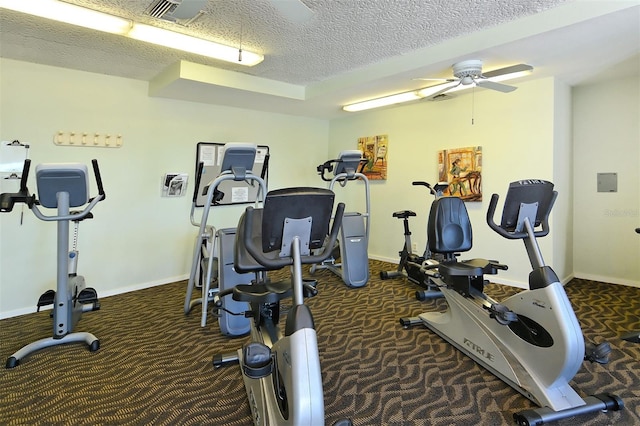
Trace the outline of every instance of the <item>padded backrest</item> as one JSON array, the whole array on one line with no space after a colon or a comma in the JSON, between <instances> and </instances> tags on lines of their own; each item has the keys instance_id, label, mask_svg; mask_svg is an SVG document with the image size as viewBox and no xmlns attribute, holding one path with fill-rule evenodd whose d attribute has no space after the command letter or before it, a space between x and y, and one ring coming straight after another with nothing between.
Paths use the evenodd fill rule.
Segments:
<instances>
[{"instance_id":1,"label":"padded backrest","mask_svg":"<svg viewBox=\"0 0 640 426\"><path fill-rule=\"evenodd\" d=\"M86 204L89 200L89 187L87 165L78 163L45 163L36 166L36 177L39 201L42 206L48 208L57 208L57 193L61 192L65 192L69 194L69 207L78 207Z\"/></svg>"},{"instance_id":2,"label":"padded backrest","mask_svg":"<svg viewBox=\"0 0 640 426\"><path fill-rule=\"evenodd\" d=\"M322 247L326 236L329 232L329 224L333 210L334 195L333 191L322 188L296 187L270 191L265 198L262 226L262 243L263 253L281 249L283 242L288 245L291 241L282 241L285 219L300 219L312 217L311 235L309 235L309 249L316 249ZM303 239L308 236L299 236Z\"/></svg>"},{"instance_id":3,"label":"padded backrest","mask_svg":"<svg viewBox=\"0 0 640 426\"><path fill-rule=\"evenodd\" d=\"M284 224L286 219L299 219L312 217L312 225L310 235L300 236L301 239L309 238L309 249L317 249L322 247L329 230L329 223L333 212L334 192L327 189L321 188L296 187L270 191L265 198L264 208L253 210L253 219L251 233L251 237L256 247L261 247L265 256L273 259L279 257L279 252L283 245L289 245L290 241L283 241ZM243 214L238 225L236 237L234 265L237 272L243 273L270 270L253 258L246 248L244 241L245 214Z\"/></svg>"},{"instance_id":4,"label":"padded backrest","mask_svg":"<svg viewBox=\"0 0 640 426\"><path fill-rule=\"evenodd\" d=\"M431 208L427 227L429 250L436 253L452 253L468 251L472 248L472 228L464 202L460 198L454 197L443 197L433 201Z\"/></svg>"}]
</instances>

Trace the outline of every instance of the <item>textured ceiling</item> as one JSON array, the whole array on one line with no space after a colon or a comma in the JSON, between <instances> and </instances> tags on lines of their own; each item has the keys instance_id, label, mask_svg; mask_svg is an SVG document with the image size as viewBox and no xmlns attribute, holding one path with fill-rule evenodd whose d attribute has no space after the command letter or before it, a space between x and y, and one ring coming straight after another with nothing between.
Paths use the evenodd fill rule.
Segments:
<instances>
[{"instance_id":1,"label":"textured ceiling","mask_svg":"<svg viewBox=\"0 0 640 426\"><path fill-rule=\"evenodd\" d=\"M600 60L593 70L636 56L640 45L640 13L637 1L533 0L301 0L313 13L312 18L300 24L287 20L273 4L279 0L209 0L203 16L187 27L152 18L144 13L152 0L67 0L73 3L119 16L219 42L264 54L266 60L254 67L225 63L113 35L93 31L0 9L0 56L8 58L149 81L152 95L239 106L324 117L341 115L340 105L346 102L378 96L401 90L412 90L425 85L412 79L425 76L449 77L451 63L463 59L482 59L486 71L519 62L531 63L537 71L545 66L566 72L564 62L573 62L576 69L564 76L572 84L589 75L579 61L593 54L600 42L608 44L607 59ZM206 66L198 68L199 77L185 78L186 67L191 64ZM240 82L228 83L235 73L242 74ZM232 72L218 75L219 70ZM190 62L180 67L179 61Z\"/></svg>"}]
</instances>

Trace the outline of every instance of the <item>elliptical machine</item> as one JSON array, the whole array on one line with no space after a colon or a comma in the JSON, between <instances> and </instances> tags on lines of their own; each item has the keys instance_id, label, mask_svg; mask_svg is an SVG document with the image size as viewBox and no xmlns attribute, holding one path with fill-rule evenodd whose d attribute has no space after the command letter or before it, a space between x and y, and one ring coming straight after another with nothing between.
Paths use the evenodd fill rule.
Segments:
<instances>
[{"instance_id":1,"label":"elliptical machine","mask_svg":"<svg viewBox=\"0 0 640 426\"><path fill-rule=\"evenodd\" d=\"M192 264L184 304L184 311L186 315L197 305L202 305L201 320L201 327L206 327L208 304L216 293L251 280L252 275L239 273L233 268L234 258L234 248L236 237L236 228L217 229L208 223L211 207L217 204L224 194L217 190L221 183L227 181L245 181L259 186L255 207L262 204L267 191L264 179L252 173L257 149L256 145L247 143L227 143L224 147L220 174L204 188L207 196L200 221L195 220L196 203L204 166L201 161L198 166L190 216L191 223L199 229L194 248ZM249 309L246 303L228 299L216 307L219 326L222 334L230 336L241 336L249 333L250 321L243 314ZM193 292L196 287L201 287L201 296L194 298Z\"/></svg>"},{"instance_id":2,"label":"elliptical machine","mask_svg":"<svg viewBox=\"0 0 640 426\"><path fill-rule=\"evenodd\" d=\"M323 181L330 182L329 190L333 191L336 183L343 187L349 182L360 180L364 183L365 197L365 212L346 212L343 217L338 240L340 263L337 262L338 251L334 250L329 258L320 264L311 265L310 271L313 275L317 269L327 269L339 276L348 287L356 288L365 286L369 278L369 270L368 247L370 227L370 195L368 178L361 172L367 161L359 150L347 150L340 153L338 158L329 160L318 166L317 170ZM334 173L333 178L326 177L327 172Z\"/></svg>"},{"instance_id":3,"label":"elliptical machine","mask_svg":"<svg viewBox=\"0 0 640 426\"><path fill-rule=\"evenodd\" d=\"M507 267L494 261L475 259L459 262L453 257L440 263L438 267L425 271L431 273L433 282L440 287L448 306L446 313L430 312L421 314L417 317L400 319L401 324L406 327L418 324L423 324L540 407L513 414L518 425L536 425L580 414L623 409L623 401L615 395L603 394L581 398L569 384L586 358L604 363L608 345L591 348L592 353L586 355L584 339L577 319L563 287L553 270L544 263L537 239L549 233L548 217L557 195L551 182L540 180L525 180L511 183L506 197L500 226L493 219L498 199L497 193L492 196L487 215L487 224L503 238L523 240L532 268L529 278L529 288L499 302L484 294L484 274L494 274ZM471 228L464 203L457 197L444 197L432 203L429 219L429 244L432 251L449 255L456 251L468 251L471 247Z\"/></svg>"},{"instance_id":4,"label":"elliptical machine","mask_svg":"<svg viewBox=\"0 0 640 426\"><path fill-rule=\"evenodd\" d=\"M25 203L39 220L57 222L57 281L56 290L49 290L41 295L37 303L37 310L46 305L53 305L52 317L53 321L53 336L35 341L23 347L7 359L5 368L13 368L20 364L21 360L36 351L53 346L70 343L85 343L91 352L97 351L100 346L99 340L91 333L73 331L83 312L98 310L100 306L96 291L86 286L84 277L77 274L77 264L78 256L77 245L78 225L80 221L94 217L90 211L106 197L102 184L97 160L91 160L98 189L98 196L89 199L89 184L87 167L83 164L73 163L55 163L39 164L36 168L38 199L29 193L26 183L30 168L30 160L26 159L24 163L19 192L0 194L0 212L11 212L16 203ZM69 224L72 220L75 224L73 248L69 251ZM57 209L57 214L48 216L42 213L38 205L47 208ZM85 206L82 211L74 212L69 208Z\"/></svg>"},{"instance_id":5,"label":"elliptical machine","mask_svg":"<svg viewBox=\"0 0 640 426\"><path fill-rule=\"evenodd\" d=\"M234 300L249 303L251 307L247 315L251 320L251 341L236 353L214 356L213 364L216 368L232 362L240 362L253 419L256 425L313 425L324 424L324 405L321 374L316 332L311 311L304 303L305 296L314 296L317 292L316 287L302 279L302 265L319 262L329 256L337 237L344 210L344 204L338 204L331 230L327 237L334 203L334 193L328 189L306 188L290 188L268 192L263 209L247 208L239 223L236 244L235 268L240 272L257 274L253 284L242 284L220 292L215 297L216 303L230 294ZM271 283L266 277L266 272L289 266L292 279ZM292 297L292 305L288 313L284 330L278 327L281 299ZM311 254L313 250L319 250L318 254Z\"/></svg>"},{"instance_id":6,"label":"elliptical machine","mask_svg":"<svg viewBox=\"0 0 640 426\"><path fill-rule=\"evenodd\" d=\"M431 252L427 242L422 257L415 253L414 254L409 225L409 218L417 216L415 212L408 210L398 211L393 213L393 217L403 220L405 242L402 249L399 253L400 259L396 271L380 271L380 277L382 280L391 279L399 277L403 277L425 289L416 291L415 295L417 300L423 301L429 299L442 297L442 294L437 287L431 281L428 274L424 272L424 267L432 267L438 264L443 258L441 254ZM443 191L448 188L449 183L437 183L432 187L429 183L422 181L414 181L411 185L418 186L423 186L427 188L433 196L437 199L443 196Z\"/></svg>"}]
</instances>

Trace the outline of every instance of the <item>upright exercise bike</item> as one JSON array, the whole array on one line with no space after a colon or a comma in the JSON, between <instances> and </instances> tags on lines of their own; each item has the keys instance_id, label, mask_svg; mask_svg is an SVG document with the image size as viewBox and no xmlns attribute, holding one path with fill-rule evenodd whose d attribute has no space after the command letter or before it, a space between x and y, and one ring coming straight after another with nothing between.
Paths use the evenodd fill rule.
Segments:
<instances>
[{"instance_id":1,"label":"upright exercise bike","mask_svg":"<svg viewBox=\"0 0 640 426\"><path fill-rule=\"evenodd\" d=\"M91 210L106 197L103 188L97 160L92 160L94 173L98 189L98 196L89 199L89 184L87 167L83 164L71 163L55 163L39 164L36 168L38 199L30 194L26 184L30 166L30 160L25 160L21 180L19 192L0 194L0 212L11 212L16 203L25 203L39 220L57 222L57 285L55 291L49 290L40 297L37 304L38 311L42 306L53 305L53 336L30 343L19 350L7 359L5 368L14 368L26 357L36 351L53 346L70 343L85 343L93 353L100 348L99 340L91 333L73 331L83 312L98 310L100 306L96 291L92 288L86 287L84 277L76 273L78 259L77 242L78 222L93 217ZM73 250L69 251L69 222L74 222L75 226ZM44 215L37 205L46 208L57 209L57 215ZM71 207L85 207L80 211L70 211Z\"/></svg>"},{"instance_id":2,"label":"upright exercise bike","mask_svg":"<svg viewBox=\"0 0 640 426\"><path fill-rule=\"evenodd\" d=\"M494 274L507 267L494 261L475 259L459 262L454 259L440 263L437 268L428 270L445 297L448 307L445 313L429 312L414 318L400 319L404 326L423 324L540 407L513 414L518 425L535 425L576 415L600 411L623 409L623 401L615 395L603 394L581 398L569 384L586 358L584 338L577 319L561 283L552 269L544 263L537 239L549 233L548 218L557 194L551 182L540 180L525 180L511 183L506 197L500 226L493 219L498 199L497 193L492 196L487 215L487 222L494 231L505 238L523 240L532 268L529 278L529 288L499 302L484 294L484 274ZM471 249L471 228L464 203L457 197L444 197L432 203L429 220L430 249L437 253L448 254Z\"/></svg>"},{"instance_id":3,"label":"upright exercise bike","mask_svg":"<svg viewBox=\"0 0 640 426\"><path fill-rule=\"evenodd\" d=\"M317 289L302 278L302 265L319 262L329 256L337 237L345 205L340 203L337 208L330 233L327 237L334 201L334 193L328 189L306 188L290 188L268 192L263 209L247 208L239 223L236 245L235 267L239 272L256 273L256 280L251 284L242 284L220 292L215 297L216 302L230 294L234 300L250 303L251 309L247 314L251 319L251 341L236 353L214 356L213 364L216 368L234 361L240 363L255 425L324 425L324 405L321 374L316 332L311 311L304 303L305 296L316 295ZM267 271L275 270L290 266L292 279L271 283L265 276ZM280 300L292 297L292 305L287 315L284 331L279 328ZM312 250L318 250L319 254L312 254Z\"/></svg>"},{"instance_id":4,"label":"upright exercise bike","mask_svg":"<svg viewBox=\"0 0 640 426\"><path fill-rule=\"evenodd\" d=\"M365 286L369 279L369 270L368 247L370 228L370 195L368 178L362 172L363 168L367 161L359 150L347 150L340 153L338 158L329 160L318 166L317 170L323 181L330 182L329 189L333 191L337 182L343 188L350 182L362 181L364 185L365 197L365 212L346 212L343 218L338 241L339 255L335 249L329 258L320 264L312 266L310 270L312 274L319 269L327 269L340 276L347 287L357 288ZM333 172L332 179L325 174ZM336 262L339 256L340 262Z\"/></svg>"},{"instance_id":5,"label":"upright exercise bike","mask_svg":"<svg viewBox=\"0 0 640 426\"><path fill-rule=\"evenodd\" d=\"M433 284L428 274L424 272L424 267L435 267L444 257L440 254L430 252L428 242L422 255L414 254L409 225L409 217L416 217L416 213L410 210L397 211L393 213L393 217L403 220L404 232L404 245L399 253L400 259L396 271L380 271L380 278L383 280L403 277L425 289L419 290L415 293L417 299L421 301L434 298L442 297L442 293L439 291L438 287ZM412 185L426 187L433 196L437 199L443 196L443 191L448 188L448 183L437 183L432 187L429 183L422 181L413 181Z\"/></svg>"}]
</instances>

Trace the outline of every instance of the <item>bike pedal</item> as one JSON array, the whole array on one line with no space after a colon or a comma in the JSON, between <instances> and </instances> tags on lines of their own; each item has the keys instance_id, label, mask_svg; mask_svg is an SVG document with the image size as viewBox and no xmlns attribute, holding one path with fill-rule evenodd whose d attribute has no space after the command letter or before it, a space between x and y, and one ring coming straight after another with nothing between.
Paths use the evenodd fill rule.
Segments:
<instances>
[{"instance_id":1,"label":"bike pedal","mask_svg":"<svg viewBox=\"0 0 640 426\"><path fill-rule=\"evenodd\" d=\"M40 296L37 303L37 312L39 312L40 308L43 306L45 306L53 304L54 302L56 292L53 290L48 290Z\"/></svg>"},{"instance_id":2,"label":"bike pedal","mask_svg":"<svg viewBox=\"0 0 640 426\"><path fill-rule=\"evenodd\" d=\"M271 353L271 349L262 343L253 342L243 346L243 356L242 369L244 374L248 377L254 379L262 378L268 376L273 371L273 359Z\"/></svg>"},{"instance_id":3,"label":"bike pedal","mask_svg":"<svg viewBox=\"0 0 640 426\"><path fill-rule=\"evenodd\" d=\"M97 292L92 288L85 288L78 294L77 298L77 302L81 303L82 304L88 304L97 302L98 300Z\"/></svg>"}]
</instances>

